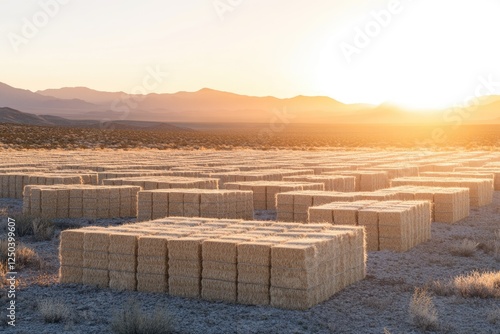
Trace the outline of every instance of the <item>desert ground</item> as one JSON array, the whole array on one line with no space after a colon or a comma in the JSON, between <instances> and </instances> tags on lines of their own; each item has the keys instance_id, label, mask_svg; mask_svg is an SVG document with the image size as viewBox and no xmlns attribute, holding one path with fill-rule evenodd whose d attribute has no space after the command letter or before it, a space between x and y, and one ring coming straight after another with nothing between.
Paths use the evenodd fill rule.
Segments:
<instances>
[{"instance_id":1,"label":"desert ground","mask_svg":"<svg viewBox=\"0 0 500 334\"><path fill-rule=\"evenodd\" d=\"M16 236L17 248L25 251L17 257L19 267L16 286L16 327L9 326L5 310L9 302L6 277L2 276L2 319L0 331L11 333L148 333L145 329L121 328L116 323L157 325L166 333L433 333L500 333L500 193L495 191L497 174L500 170L500 154L491 150L412 150L392 149L278 150L173 150L166 148L159 150L21 150L10 148L1 152L0 174L34 176L45 180L41 188L53 189L58 181L46 181L62 175L97 175L94 183L115 177L121 172L139 171L152 182L163 177L154 172L171 172L168 177L211 178L219 179L218 188L223 189L233 182L283 182L284 175L345 175L374 169L387 175L387 183L375 189L363 189L364 197L390 187L400 178L423 178L436 187L451 187L443 181L460 179L465 184L482 176L490 181L491 201L467 203L468 216L453 223L433 221L430 226L431 239L417 243L407 251L381 250L366 251L366 276L318 304L305 310L292 310L263 305L248 305L173 296L166 293L151 293L103 288L82 284L60 283L60 265L59 249L63 232L92 226L117 228L138 222L138 217L90 217L68 218L44 217L43 206L38 217L26 214L27 188L20 193L19 182L0 184L5 190L0 201L2 235L7 235L9 217L15 219L23 235ZM279 221L280 207L261 207L254 197L254 221ZM427 179L434 172L442 182ZM353 194L362 190L346 192L331 190L336 193ZM73 187L70 182L62 181L65 187Z\"/></svg>"}]
</instances>

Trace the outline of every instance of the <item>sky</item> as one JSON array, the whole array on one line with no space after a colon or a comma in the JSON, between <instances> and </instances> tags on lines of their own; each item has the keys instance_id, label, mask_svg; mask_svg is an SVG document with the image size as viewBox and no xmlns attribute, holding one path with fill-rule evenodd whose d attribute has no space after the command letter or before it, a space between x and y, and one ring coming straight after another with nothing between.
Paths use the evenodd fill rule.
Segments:
<instances>
[{"instance_id":1,"label":"sky","mask_svg":"<svg viewBox=\"0 0 500 334\"><path fill-rule=\"evenodd\" d=\"M378 104L386 102L410 108L442 108L462 103L474 93L482 78L488 77L500 79L500 45L498 41L500 0L312 0L308 1L262 0L105 0L1 0L0 5L0 82L33 91L51 88L86 86L97 90L133 92L139 85L147 93L172 93L180 91L196 91L204 87L248 95L286 97L301 95L325 95L345 103L363 103ZM163 74L157 84L143 85L153 69ZM481 95L493 95L493 91L481 90Z\"/></svg>"}]
</instances>

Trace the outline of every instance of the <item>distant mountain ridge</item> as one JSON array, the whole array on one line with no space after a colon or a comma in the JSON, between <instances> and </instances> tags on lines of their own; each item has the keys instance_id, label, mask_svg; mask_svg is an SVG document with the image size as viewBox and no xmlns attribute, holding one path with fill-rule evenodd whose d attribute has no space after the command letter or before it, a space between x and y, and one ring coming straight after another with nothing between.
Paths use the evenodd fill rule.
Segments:
<instances>
[{"instance_id":1,"label":"distant mountain ridge","mask_svg":"<svg viewBox=\"0 0 500 334\"><path fill-rule=\"evenodd\" d=\"M186 131L194 131L191 129L185 128L159 122L124 121L107 121L103 122L98 120L71 120L56 116L48 115L37 115L21 112L12 108L0 107L0 123L17 124L23 125L44 126L74 127L89 128L113 129L130 130L163 131L175 132Z\"/></svg>"},{"instance_id":2,"label":"distant mountain ridge","mask_svg":"<svg viewBox=\"0 0 500 334\"><path fill-rule=\"evenodd\" d=\"M50 89L34 92L16 88L0 83L0 105L36 115L49 115L62 117L68 120L91 120L136 121L174 123L247 123L287 124L291 123L328 124L375 124L454 123L458 118L467 123L500 123L500 96L490 96L479 99L476 110L470 114L462 110L442 110L426 113L408 111L393 105L383 104L376 106L364 104L344 104L326 96L298 96L291 98L280 99L272 96L258 97L235 94L206 88L195 92L181 92L170 94L131 95L123 92L103 92L84 87Z\"/></svg>"}]
</instances>

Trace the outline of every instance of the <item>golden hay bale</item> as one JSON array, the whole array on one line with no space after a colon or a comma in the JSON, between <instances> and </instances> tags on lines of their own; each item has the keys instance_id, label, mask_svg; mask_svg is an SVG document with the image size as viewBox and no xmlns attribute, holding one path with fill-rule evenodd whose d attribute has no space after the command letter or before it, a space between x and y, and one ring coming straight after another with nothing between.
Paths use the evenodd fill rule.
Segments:
<instances>
[{"instance_id":1,"label":"golden hay bale","mask_svg":"<svg viewBox=\"0 0 500 334\"><path fill-rule=\"evenodd\" d=\"M132 273L120 271L109 271L109 287L114 290L118 290L121 291L125 290L130 291L135 291L137 286L136 274L133 271Z\"/></svg>"},{"instance_id":2,"label":"golden hay bale","mask_svg":"<svg viewBox=\"0 0 500 334\"><path fill-rule=\"evenodd\" d=\"M100 288L107 288L109 285L109 271L107 270L93 269L87 268L83 268L83 274L82 283L85 285L96 286Z\"/></svg>"},{"instance_id":3,"label":"golden hay bale","mask_svg":"<svg viewBox=\"0 0 500 334\"><path fill-rule=\"evenodd\" d=\"M168 284L166 275L141 273L138 272L136 275L137 285L137 291L145 292L160 293L168 292Z\"/></svg>"},{"instance_id":4,"label":"golden hay bale","mask_svg":"<svg viewBox=\"0 0 500 334\"><path fill-rule=\"evenodd\" d=\"M120 254L124 254L136 256L137 252L138 244L138 238L141 233L117 233L115 232L110 234L109 239L110 244L109 247L109 253Z\"/></svg>"},{"instance_id":5,"label":"golden hay bale","mask_svg":"<svg viewBox=\"0 0 500 334\"><path fill-rule=\"evenodd\" d=\"M274 307L296 310L304 310L308 309L317 304L320 286L309 290L300 290L271 287L270 290L270 305Z\"/></svg>"},{"instance_id":6,"label":"golden hay bale","mask_svg":"<svg viewBox=\"0 0 500 334\"><path fill-rule=\"evenodd\" d=\"M170 276L168 280L169 290L169 294L176 296L188 298L199 298L201 294L201 279L194 277Z\"/></svg>"},{"instance_id":7,"label":"golden hay bale","mask_svg":"<svg viewBox=\"0 0 500 334\"><path fill-rule=\"evenodd\" d=\"M237 268L238 273L237 274L237 278L239 283L247 283L263 285L269 285L270 283L271 272L270 271L271 266L253 265L255 264L238 263Z\"/></svg>"},{"instance_id":8,"label":"golden hay bale","mask_svg":"<svg viewBox=\"0 0 500 334\"><path fill-rule=\"evenodd\" d=\"M205 261L204 259L202 267L202 275L203 279L211 279L224 281L235 282L237 281L237 265L234 263L230 263L211 261Z\"/></svg>"},{"instance_id":9,"label":"golden hay bale","mask_svg":"<svg viewBox=\"0 0 500 334\"><path fill-rule=\"evenodd\" d=\"M251 305L269 305L270 301L270 295L269 286L256 284L238 283L237 290L237 299L238 303L242 304Z\"/></svg>"},{"instance_id":10,"label":"golden hay bale","mask_svg":"<svg viewBox=\"0 0 500 334\"><path fill-rule=\"evenodd\" d=\"M71 284L69 283L82 284L83 282L83 268L81 267L77 267L61 265L59 269L59 282L62 284Z\"/></svg>"},{"instance_id":11,"label":"golden hay bale","mask_svg":"<svg viewBox=\"0 0 500 334\"><path fill-rule=\"evenodd\" d=\"M237 303L237 283L235 282L221 281L209 279L202 279L201 284L202 286L201 295L203 299L215 301L220 301L232 303Z\"/></svg>"},{"instance_id":12,"label":"golden hay bale","mask_svg":"<svg viewBox=\"0 0 500 334\"><path fill-rule=\"evenodd\" d=\"M202 265L201 261L191 260L185 260L169 259L168 266L168 272L169 276L195 277L201 278L202 274Z\"/></svg>"}]
</instances>

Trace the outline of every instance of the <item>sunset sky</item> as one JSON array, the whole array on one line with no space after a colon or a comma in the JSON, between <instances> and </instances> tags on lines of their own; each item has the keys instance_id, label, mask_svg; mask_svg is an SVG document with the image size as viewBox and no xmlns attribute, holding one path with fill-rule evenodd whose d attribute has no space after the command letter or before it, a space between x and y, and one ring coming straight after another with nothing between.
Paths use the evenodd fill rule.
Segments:
<instances>
[{"instance_id":1,"label":"sunset sky","mask_svg":"<svg viewBox=\"0 0 500 334\"><path fill-rule=\"evenodd\" d=\"M16 87L34 90L72 86L84 86L103 91L129 91L147 76L147 68L158 68L170 74L154 92L195 91L205 87L249 95L287 97L299 95L326 95L346 103L377 103L388 102L412 108L440 108L463 102L478 87L478 76L492 76L500 82L500 46L498 42L500 1L496 0L412 0L313 0L309 1L261 0L148 0L140 1L118 0L5 0L0 2L0 81ZM481 94L490 95L489 91L483 90ZM30 27L39 26L35 32Z\"/></svg>"}]
</instances>

